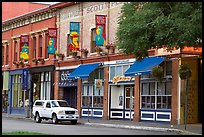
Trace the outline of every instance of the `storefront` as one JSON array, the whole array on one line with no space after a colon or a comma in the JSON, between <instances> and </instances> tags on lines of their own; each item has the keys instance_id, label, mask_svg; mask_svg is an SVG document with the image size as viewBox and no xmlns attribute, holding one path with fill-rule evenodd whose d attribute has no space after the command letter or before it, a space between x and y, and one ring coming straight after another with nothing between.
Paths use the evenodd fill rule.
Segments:
<instances>
[{"instance_id":1,"label":"storefront","mask_svg":"<svg viewBox=\"0 0 204 137\"><path fill-rule=\"evenodd\" d=\"M134 59L130 59L126 60L121 60L104 63L109 67L109 80L108 85L109 83L109 119L133 119L134 113L134 78L124 76L125 71L133 64Z\"/></svg>"},{"instance_id":2,"label":"storefront","mask_svg":"<svg viewBox=\"0 0 204 137\"><path fill-rule=\"evenodd\" d=\"M59 88L62 88L63 95L62 99L66 100L71 107L76 108L77 108L77 79L68 79L68 77L70 74L74 69L69 69L65 70L60 70L60 74L58 86L59 86ZM58 89L60 90L62 89Z\"/></svg>"},{"instance_id":3,"label":"storefront","mask_svg":"<svg viewBox=\"0 0 204 137\"><path fill-rule=\"evenodd\" d=\"M54 71L55 68L52 64L51 66L39 67L30 68L29 71L30 71L31 79L30 83L31 87L30 86L31 94L31 107L33 103L33 102L38 99L53 99L54 97L54 86L53 88Z\"/></svg>"},{"instance_id":4,"label":"storefront","mask_svg":"<svg viewBox=\"0 0 204 137\"><path fill-rule=\"evenodd\" d=\"M25 108L29 107L28 106L29 98L30 91L29 93L29 86L28 82L30 78L28 73L28 69L20 69L18 70L10 71L9 76L9 83L8 100L8 113L11 114L21 114L25 115Z\"/></svg>"},{"instance_id":5,"label":"storefront","mask_svg":"<svg viewBox=\"0 0 204 137\"><path fill-rule=\"evenodd\" d=\"M9 71L4 71L2 72L2 76L3 82L2 80L3 85L2 94L2 112L7 113L7 108L8 110L7 106L8 108L8 92L9 86L8 88L9 78Z\"/></svg>"},{"instance_id":6,"label":"storefront","mask_svg":"<svg viewBox=\"0 0 204 137\"><path fill-rule=\"evenodd\" d=\"M77 101L81 102L81 115L83 117L98 118L102 118L103 114L103 100L104 84L104 80L103 82L104 76L104 71L102 65L104 64L100 63L95 63L93 64L83 64L76 68L68 77L68 79L76 79L81 78L82 80L82 82L81 92L77 91L80 93L80 98L77 99L81 99L81 101L79 100Z\"/></svg>"}]
</instances>

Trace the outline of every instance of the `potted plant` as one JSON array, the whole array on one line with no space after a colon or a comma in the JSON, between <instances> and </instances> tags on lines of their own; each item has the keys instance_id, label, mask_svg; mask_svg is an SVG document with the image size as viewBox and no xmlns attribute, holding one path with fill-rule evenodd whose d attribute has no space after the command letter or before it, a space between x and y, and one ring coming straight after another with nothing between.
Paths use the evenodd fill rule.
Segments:
<instances>
[{"instance_id":1,"label":"potted plant","mask_svg":"<svg viewBox=\"0 0 204 137\"><path fill-rule=\"evenodd\" d=\"M38 58L38 61L42 63L43 65L45 61L43 58L42 58Z\"/></svg>"},{"instance_id":2,"label":"potted plant","mask_svg":"<svg viewBox=\"0 0 204 137\"><path fill-rule=\"evenodd\" d=\"M56 54L62 61L64 59L65 55L62 53L58 53Z\"/></svg>"},{"instance_id":3,"label":"potted plant","mask_svg":"<svg viewBox=\"0 0 204 137\"><path fill-rule=\"evenodd\" d=\"M72 58L73 56L75 58L77 55L77 51L76 52L75 50L71 51Z\"/></svg>"},{"instance_id":4,"label":"potted plant","mask_svg":"<svg viewBox=\"0 0 204 137\"><path fill-rule=\"evenodd\" d=\"M38 63L38 59L34 58L32 60L33 63L37 64Z\"/></svg>"},{"instance_id":5,"label":"potted plant","mask_svg":"<svg viewBox=\"0 0 204 137\"><path fill-rule=\"evenodd\" d=\"M85 48L86 49L81 49L82 56L86 58L89 51Z\"/></svg>"},{"instance_id":6,"label":"potted plant","mask_svg":"<svg viewBox=\"0 0 204 137\"><path fill-rule=\"evenodd\" d=\"M15 61L12 63L17 66L16 67L20 66L19 65L19 62Z\"/></svg>"},{"instance_id":7,"label":"potted plant","mask_svg":"<svg viewBox=\"0 0 204 137\"><path fill-rule=\"evenodd\" d=\"M20 60L19 62L19 66L20 64L23 68L25 64L23 60Z\"/></svg>"},{"instance_id":8,"label":"potted plant","mask_svg":"<svg viewBox=\"0 0 204 137\"><path fill-rule=\"evenodd\" d=\"M101 47L97 46L96 45L95 50L99 55L102 50Z\"/></svg>"},{"instance_id":9,"label":"potted plant","mask_svg":"<svg viewBox=\"0 0 204 137\"><path fill-rule=\"evenodd\" d=\"M159 82L162 82L163 74L163 68L161 66L157 66L153 68L152 71L152 76L156 78L156 80L157 78Z\"/></svg>"},{"instance_id":10,"label":"potted plant","mask_svg":"<svg viewBox=\"0 0 204 137\"><path fill-rule=\"evenodd\" d=\"M191 74L192 72L188 64L184 63L186 64L181 64L179 70L179 75L182 80L187 79L191 77Z\"/></svg>"}]
</instances>

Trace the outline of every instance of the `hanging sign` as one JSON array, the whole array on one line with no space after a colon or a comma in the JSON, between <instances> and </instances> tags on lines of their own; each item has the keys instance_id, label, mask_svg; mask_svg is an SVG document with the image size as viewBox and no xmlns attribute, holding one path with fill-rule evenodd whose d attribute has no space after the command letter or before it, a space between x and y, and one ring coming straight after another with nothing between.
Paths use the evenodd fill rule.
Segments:
<instances>
[{"instance_id":1,"label":"hanging sign","mask_svg":"<svg viewBox=\"0 0 204 137\"><path fill-rule=\"evenodd\" d=\"M96 25L96 29L95 44L97 46L105 46L106 44L106 15L96 15L95 17Z\"/></svg>"},{"instance_id":2,"label":"hanging sign","mask_svg":"<svg viewBox=\"0 0 204 137\"><path fill-rule=\"evenodd\" d=\"M20 60L28 60L29 58L29 36L27 35L21 35L20 38Z\"/></svg>"},{"instance_id":3,"label":"hanging sign","mask_svg":"<svg viewBox=\"0 0 204 137\"><path fill-rule=\"evenodd\" d=\"M48 28L48 48L47 46L48 50L48 54L55 54L57 49L57 28Z\"/></svg>"}]
</instances>

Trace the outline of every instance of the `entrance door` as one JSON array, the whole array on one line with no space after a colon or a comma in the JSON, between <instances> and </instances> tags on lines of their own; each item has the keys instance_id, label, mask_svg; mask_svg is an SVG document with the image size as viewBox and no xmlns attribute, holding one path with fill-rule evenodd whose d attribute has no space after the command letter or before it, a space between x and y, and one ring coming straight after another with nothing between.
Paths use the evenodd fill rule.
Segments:
<instances>
[{"instance_id":1,"label":"entrance door","mask_svg":"<svg viewBox=\"0 0 204 137\"><path fill-rule=\"evenodd\" d=\"M134 86L125 86L125 116L124 114L125 118L126 119L133 119L134 113Z\"/></svg>"},{"instance_id":2,"label":"entrance door","mask_svg":"<svg viewBox=\"0 0 204 137\"><path fill-rule=\"evenodd\" d=\"M64 88L64 97L63 95L64 100L66 100L71 107L76 108L77 108L77 87L68 87Z\"/></svg>"}]
</instances>

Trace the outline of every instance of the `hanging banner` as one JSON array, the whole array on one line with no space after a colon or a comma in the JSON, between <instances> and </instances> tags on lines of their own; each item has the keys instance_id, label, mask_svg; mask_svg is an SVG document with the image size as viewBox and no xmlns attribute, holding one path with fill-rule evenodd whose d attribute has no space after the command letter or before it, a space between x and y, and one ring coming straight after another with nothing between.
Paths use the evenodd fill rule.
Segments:
<instances>
[{"instance_id":1,"label":"hanging banner","mask_svg":"<svg viewBox=\"0 0 204 137\"><path fill-rule=\"evenodd\" d=\"M22 90L27 90L28 88L28 70L23 69L22 78Z\"/></svg>"},{"instance_id":2,"label":"hanging banner","mask_svg":"<svg viewBox=\"0 0 204 137\"><path fill-rule=\"evenodd\" d=\"M68 46L69 51L79 51L79 41L80 37L79 39L80 33L80 22L70 22L70 38L69 42L70 44Z\"/></svg>"},{"instance_id":3,"label":"hanging banner","mask_svg":"<svg viewBox=\"0 0 204 137\"><path fill-rule=\"evenodd\" d=\"M20 38L20 60L28 60L29 58L29 36L27 35L21 35Z\"/></svg>"},{"instance_id":4,"label":"hanging banner","mask_svg":"<svg viewBox=\"0 0 204 137\"><path fill-rule=\"evenodd\" d=\"M96 26L96 33L95 42L96 46L105 46L106 44L106 15L97 15L95 16Z\"/></svg>"},{"instance_id":5,"label":"hanging banner","mask_svg":"<svg viewBox=\"0 0 204 137\"><path fill-rule=\"evenodd\" d=\"M57 49L57 28L48 28L48 54L55 54Z\"/></svg>"}]
</instances>

